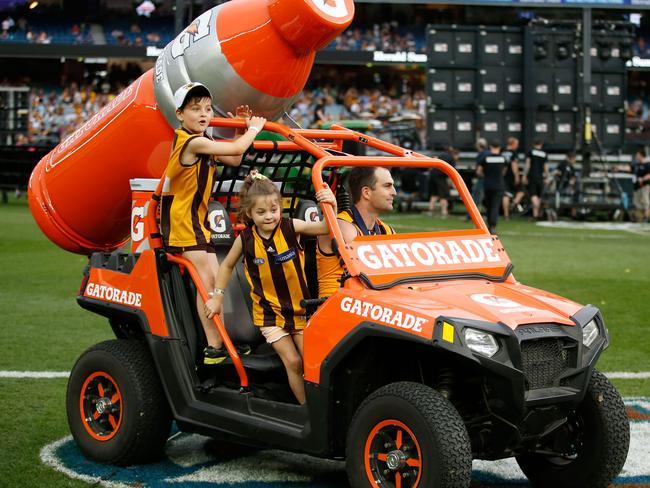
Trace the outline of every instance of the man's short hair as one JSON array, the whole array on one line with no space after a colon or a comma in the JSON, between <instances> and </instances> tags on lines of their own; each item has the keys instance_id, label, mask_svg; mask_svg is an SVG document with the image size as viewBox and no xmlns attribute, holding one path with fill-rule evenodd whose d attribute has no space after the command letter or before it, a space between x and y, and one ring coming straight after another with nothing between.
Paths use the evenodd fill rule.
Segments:
<instances>
[{"instance_id":1,"label":"man's short hair","mask_svg":"<svg viewBox=\"0 0 650 488\"><path fill-rule=\"evenodd\" d=\"M518 144L519 142L518 138L517 138L513 136L509 136L507 140L507 145L512 145L516 143Z\"/></svg>"},{"instance_id":2,"label":"man's short hair","mask_svg":"<svg viewBox=\"0 0 650 488\"><path fill-rule=\"evenodd\" d=\"M356 166L350 172L348 178L348 184L353 203L357 203L361 198L361 194L362 188L366 186L373 189L377 181L376 174L378 167L366 166Z\"/></svg>"},{"instance_id":3,"label":"man's short hair","mask_svg":"<svg viewBox=\"0 0 650 488\"><path fill-rule=\"evenodd\" d=\"M500 142L497 140L492 140L489 142L489 146L492 148L500 148L501 146Z\"/></svg>"}]
</instances>

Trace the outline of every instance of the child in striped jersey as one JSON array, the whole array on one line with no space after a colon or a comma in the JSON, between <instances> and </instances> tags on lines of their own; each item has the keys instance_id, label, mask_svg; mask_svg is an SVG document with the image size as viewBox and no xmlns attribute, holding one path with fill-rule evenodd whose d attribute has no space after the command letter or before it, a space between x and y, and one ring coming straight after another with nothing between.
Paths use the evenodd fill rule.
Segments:
<instances>
[{"instance_id":1,"label":"child in striped jersey","mask_svg":"<svg viewBox=\"0 0 650 488\"><path fill-rule=\"evenodd\" d=\"M305 403L305 393L302 375L303 331L306 324L305 310L299 302L309 296L304 270L304 254L299 238L300 234L312 236L328 234L326 221L314 222L282 218L282 196L273 182L253 170L247 177L240 194L239 218L249 225L236 239L229 253L221 264L217 277L214 296L204 305L207 318L221 313L224 290L236 264L243 254L246 276L251 288L251 296L253 303L253 324L259 327L267 342L271 344L280 357L287 371L290 386L300 404ZM336 214L336 199L328 187L316 193L317 202L331 204Z\"/></svg>"},{"instance_id":2,"label":"child in striped jersey","mask_svg":"<svg viewBox=\"0 0 650 488\"><path fill-rule=\"evenodd\" d=\"M166 173L166 182L161 201L161 230L166 250L171 253L180 254L194 264L205 288L212 291L218 269L218 263L214 248L210 242L211 231L208 222L208 204L212 191L217 162L230 166L239 166L244 153L251 144L266 122L265 118L252 116L248 106L239 106L236 110L237 117L246 119L247 131L236 134L234 141L214 141L206 132L213 114L211 93L203 84L194 82L182 86L173 94L177 118L181 126L176 129ZM204 364L217 364L227 357L221 337L214 325L201 314L204 304L202 298L197 294L196 305L206 337L207 343L204 353Z\"/></svg>"}]
</instances>

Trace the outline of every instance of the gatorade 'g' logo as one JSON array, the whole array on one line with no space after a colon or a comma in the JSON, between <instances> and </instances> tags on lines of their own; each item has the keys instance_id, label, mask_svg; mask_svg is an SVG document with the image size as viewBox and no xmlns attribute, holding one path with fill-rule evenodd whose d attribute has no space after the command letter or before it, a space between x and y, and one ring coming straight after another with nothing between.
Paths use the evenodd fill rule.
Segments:
<instances>
[{"instance_id":1,"label":"gatorade 'g' logo","mask_svg":"<svg viewBox=\"0 0 650 488\"><path fill-rule=\"evenodd\" d=\"M345 0L311 0L314 5L321 11L326 14L332 17L341 18L345 17L349 15L349 12Z\"/></svg>"},{"instance_id":2,"label":"gatorade 'g' logo","mask_svg":"<svg viewBox=\"0 0 650 488\"><path fill-rule=\"evenodd\" d=\"M145 207L141 206L137 206L132 208L131 223L131 235L132 241L137 242L141 241L144 237L144 227L145 227L143 219L145 214Z\"/></svg>"},{"instance_id":3,"label":"gatorade 'g' logo","mask_svg":"<svg viewBox=\"0 0 650 488\"><path fill-rule=\"evenodd\" d=\"M308 222L320 222L320 219L317 207L309 207L305 212L305 220Z\"/></svg>"},{"instance_id":4,"label":"gatorade 'g' logo","mask_svg":"<svg viewBox=\"0 0 650 488\"><path fill-rule=\"evenodd\" d=\"M225 232L227 228L223 209L218 209L210 212L208 219L209 219L210 227L212 231L217 233L221 233Z\"/></svg>"}]
</instances>

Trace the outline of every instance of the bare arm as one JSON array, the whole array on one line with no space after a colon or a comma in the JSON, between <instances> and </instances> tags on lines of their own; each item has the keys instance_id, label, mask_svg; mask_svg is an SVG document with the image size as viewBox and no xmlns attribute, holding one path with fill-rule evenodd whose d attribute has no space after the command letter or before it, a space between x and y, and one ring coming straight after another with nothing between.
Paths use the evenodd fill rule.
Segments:
<instances>
[{"instance_id":1,"label":"bare arm","mask_svg":"<svg viewBox=\"0 0 650 488\"><path fill-rule=\"evenodd\" d=\"M516 159L511 160L511 168L514 176L514 180L517 185L519 182L520 176L519 167L518 163Z\"/></svg>"},{"instance_id":2,"label":"bare arm","mask_svg":"<svg viewBox=\"0 0 650 488\"><path fill-rule=\"evenodd\" d=\"M531 160L528 156L525 161L525 165L523 177L522 179L525 185L527 183L529 170L530 170Z\"/></svg>"},{"instance_id":3,"label":"bare arm","mask_svg":"<svg viewBox=\"0 0 650 488\"><path fill-rule=\"evenodd\" d=\"M247 120L248 130L240 137L232 141L215 141L211 140L206 137L196 137L190 140L185 151L187 159L193 162L198 154L203 154L216 156L225 164L230 164L222 159L224 156L230 161L231 165L238 165L241 161L241 157L246 150L252 143L259 132L264 126L266 119L259 117L253 117ZM231 156L235 158L228 158L228 156Z\"/></svg>"},{"instance_id":4,"label":"bare arm","mask_svg":"<svg viewBox=\"0 0 650 488\"><path fill-rule=\"evenodd\" d=\"M479 164L476 168L476 174L479 178L482 177L483 177L484 173L483 166Z\"/></svg>"},{"instance_id":5,"label":"bare arm","mask_svg":"<svg viewBox=\"0 0 650 488\"><path fill-rule=\"evenodd\" d=\"M352 223L338 219L338 223L345 242L348 243L355 239L358 235L357 229Z\"/></svg>"},{"instance_id":6,"label":"bare arm","mask_svg":"<svg viewBox=\"0 0 650 488\"><path fill-rule=\"evenodd\" d=\"M324 219L318 222L308 222L294 218L293 222L295 231L300 234L312 236L324 235L329 233L329 229L326 220ZM325 183L325 188L316 193L316 198L323 209L326 204L332 205L335 216L337 212L337 204L335 196Z\"/></svg>"},{"instance_id":7,"label":"bare arm","mask_svg":"<svg viewBox=\"0 0 650 488\"><path fill-rule=\"evenodd\" d=\"M225 290L235 267L243 252L243 248L241 236L238 236L234 242L232 247L223 261L220 265L216 280L215 287L217 289ZM222 310L223 294L216 291L213 296L205 304L206 315L210 320L215 314L220 314Z\"/></svg>"},{"instance_id":8,"label":"bare arm","mask_svg":"<svg viewBox=\"0 0 650 488\"><path fill-rule=\"evenodd\" d=\"M341 230L343 237L345 243L349 242L356 238L358 234L356 228L351 224L349 222L338 219L338 224ZM330 253L333 252L332 245L332 237L329 235L322 235L318 237L318 243L322 251L326 253Z\"/></svg>"}]
</instances>

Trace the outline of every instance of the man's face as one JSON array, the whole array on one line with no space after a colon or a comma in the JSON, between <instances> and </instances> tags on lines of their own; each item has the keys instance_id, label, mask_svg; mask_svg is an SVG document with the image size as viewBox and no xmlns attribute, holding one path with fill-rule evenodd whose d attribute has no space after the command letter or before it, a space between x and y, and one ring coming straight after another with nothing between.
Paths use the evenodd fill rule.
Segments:
<instances>
[{"instance_id":1,"label":"man's face","mask_svg":"<svg viewBox=\"0 0 650 488\"><path fill-rule=\"evenodd\" d=\"M378 213L392 210L394 197L396 196L396 191L394 186L394 182L389 170L385 168L377 168L375 173L376 181L374 188L366 187L363 188L363 196L368 199L371 208Z\"/></svg>"}]
</instances>

